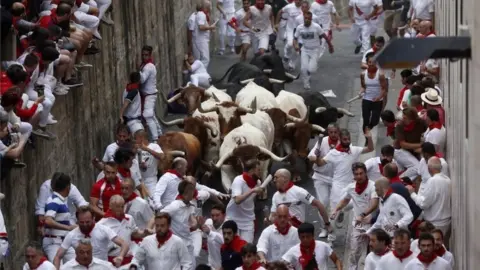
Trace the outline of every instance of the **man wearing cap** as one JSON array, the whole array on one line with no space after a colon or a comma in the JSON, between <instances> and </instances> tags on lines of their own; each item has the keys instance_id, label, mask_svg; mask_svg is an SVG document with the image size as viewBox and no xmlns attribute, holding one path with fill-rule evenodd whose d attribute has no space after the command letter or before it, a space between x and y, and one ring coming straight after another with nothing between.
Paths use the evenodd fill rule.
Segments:
<instances>
[{"instance_id":1,"label":"man wearing cap","mask_svg":"<svg viewBox=\"0 0 480 270\"><path fill-rule=\"evenodd\" d=\"M425 88L425 93L421 94L421 98L424 103L424 107L427 111L430 109L436 109L439 115L439 120L442 125L445 125L445 111L442 105L443 100L436 89L432 88Z\"/></svg>"}]
</instances>

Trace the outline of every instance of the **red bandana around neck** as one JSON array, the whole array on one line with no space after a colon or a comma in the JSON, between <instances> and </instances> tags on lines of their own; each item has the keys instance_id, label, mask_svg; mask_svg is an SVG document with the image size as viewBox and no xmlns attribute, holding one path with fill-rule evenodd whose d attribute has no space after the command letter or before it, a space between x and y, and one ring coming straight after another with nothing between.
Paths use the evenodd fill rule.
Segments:
<instances>
[{"instance_id":1,"label":"red bandana around neck","mask_svg":"<svg viewBox=\"0 0 480 270\"><path fill-rule=\"evenodd\" d=\"M441 123L437 121L434 121L428 126L430 130L432 130L436 128L437 129L441 130L442 126L442 124Z\"/></svg>"},{"instance_id":2,"label":"red bandana around neck","mask_svg":"<svg viewBox=\"0 0 480 270\"><path fill-rule=\"evenodd\" d=\"M416 106L417 113L418 111L419 113L423 111L424 109L425 108L421 105L420 105Z\"/></svg>"},{"instance_id":3,"label":"red bandana around neck","mask_svg":"<svg viewBox=\"0 0 480 270\"><path fill-rule=\"evenodd\" d=\"M413 130L415 127L415 121L412 121L408 124L404 124L404 131L409 132L413 131Z\"/></svg>"},{"instance_id":4,"label":"red bandana around neck","mask_svg":"<svg viewBox=\"0 0 480 270\"><path fill-rule=\"evenodd\" d=\"M110 209L105 213L104 218L114 218L121 222L125 219L125 220L129 220L129 218L124 214L123 216L119 217L115 215L114 214Z\"/></svg>"},{"instance_id":5,"label":"red bandana around neck","mask_svg":"<svg viewBox=\"0 0 480 270\"><path fill-rule=\"evenodd\" d=\"M445 255L446 251L445 247L443 245L441 248L435 251L435 252L438 257L443 257Z\"/></svg>"},{"instance_id":6,"label":"red bandana around neck","mask_svg":"<svg viewBox=\"0 0 480 270\"><path fill-rule=\"evenodd\" d=\"M133 193L126 199L126 203L133 201L134 199L138 197L138 196L135 192L131 192Z\"/></svg>"},{"instance_id":7,"label":"red bandana around neck","mask_svg":"<svg viewBox=\"0 0 480 270\"><path fill-rule=\"evenodd\" d=\"M221 249L221 251L230 250L234 251L235 252L240 252L243 247L244 246L248 243L242 239L237 235L235 235L232 240L229 244L222 244Z\"/></svg>"},{"instance_id":8,"label":"red bandana around neck","mask_svg":"<svg viewBox=\"0 0 480 270\"><path fill-rule=\"evenodd\" d=\"M202 10L206 16L206 21L207 19L208 24L210 24L210 15L208 11L204 9L205 10Z\"/></svg>"},{"instance_id":9,"label":"red bandana around neck","mask_svg":"<svg viewBox=\"0 0 480 270\"><path fill-rule=\"evenodd\" d=\"M389 252L391 250L387 247L386 246L385 250L378 254L377 253L378 256L382 256Z\"/></svg>"},{"instance_id":10,"label":"red bandana around neck","mask_svg":"<svg viewBox=\"0 0 480 270\"><path fill-rule=\"evenodd\" d=\"M383 198L383 201L387 200L388 198L393 192L392 188L389 188L385 194Z\"/></svg>"},{"instance_id":11,"label":"red bandana around neck","mask_svg":"<svg viewBox=\"0 0 480 270\"><path fill-rule=\"evenodd\" d=\"M410 250L408 250L405 254L401 256L394 250L393 253L394 256L400 260L401 263L404 259L405 259L409 257L413 252Z\"/></svg>"},{"instance_id":12,"label":"red bandana around neck","mask_svg":"<svg viewBox=\"0 0 480 270\"><path fill-rule=\"evenodd\" d=\"M262 267L261 263L257 261L256 261L249 267L248 267L244 265L242 265L242 269L245 270L255 270L260 268L261 267Z\"/></svg>"},{"instance_id":13,"label":"red bandana around neck","mask_svg":"<svg viewBox=\"0 0 480 270\"><path fill-rule=\"evenodd\" d=\"M417 257L419 261L428 265L432 263L437 257L437 254L435 253L434 252L430 258L427 258L420 253Z\"/></svg>"},{"instance_id":14,"label":"red bandana around neck","mask_svg":"<svg viewBox=\"0 0 480 270\"><path fill-rule=\"evenodd\" d=\"M344 148L341 144L338 144L335 149L340 152L342 152L350 154L350 147L348 147Z\"/></svg>"},{"instance_id":15,"label":"red bandana around neck","mask_svg":"<svg viewBox=\"0 0 480 270\"><path fill-rule=\"evenodd\" d=\"M372 50L375 54L378 50L378 47L374 45L372 48Z\"/></svg>"},{"instance_id":16,"label":"red bandana around neck","mask_svg":"<svg viewBox=\"0 0 480 270\"><path fill-rule=\"evenodd\" d=\"M326 1L324 0L316 0L317 3L322 5L326 3Z\"/></svg>"},{"instance_id":17,"label":"red bandana around neck","mask_svg":"<svg viewBox=\"0 0 480 270\"><path fill-rule=\"evenodd\" d=\"M282 235L287 235L291 226L290 222L289 224L288 222L287 225L284 229L280 229L278 225L279 224L275 222L274 224L278 232Z\"/></svg>"},{"instance_id":18,"label":"red bandana around neck","mask_svg":"<svg viewBox=\"0 0 480 270\"><path fill-rule=\"evenodd\" d=\"M177 176L178 178L183 179L183 177L178 171L173 169L169 169L168 171L167 169L167 172L173 174Z\"/></svg>"},{"instance_id":19,"label":"red bandana around neck","mask_svg":"<svg viewBox=\"0 0 480 270\"><path fill-rule=\"evenodd\" d=\"M355 187L355 191L357 194L361 194L365 191L368 186L369 181L368 180L363 183L360 183L356 182Z\"/></svg>"},{"instance_id":20,"label":"red bandana around neck","mask_svg":"<svg viewBox=\"0 0 480 270\"><path fill-rule=\"evenodd\" d=\"M392 123L388 123L387 126L387 134L385 135L389 136L393 136L394 134L396 123L396 122Z\"/></svg>"},{"instance_id":21,"label":"red bandana around neck","mask_svg":"<svg viewBox=\"0 0 480 270\"><path fill-rule=\"evenodd\" d=\"M126 88L127 92L128 92L132 90L138 90L140 85L138 84L140 83L131 83L127 84Z\"/></svg>"},{"instance_id":22,"label":"red bandana around neck","mask_svg":"<svg viewBox=\"0 0 480 270\"><path fill-rule=\"evenodd\" d=\"M91 238L91 234L94 228L95 228L95 223L90 229L90 230L86 232L82 231L80 232L85 235L83 236L86 238Z\"/></svg>"},{"instance_id":23,"label":"red bandana around neck","mask_svg":"<svg viewBox=\"0 0 480 270\"><path fill-rule=\"evenodd\" d=\"M285 193L291 188L295 185L294 184L291 180L287 185L285 189L279 189L278 191L281 193Z\"/></svg>"},{"instance_id":24,"label":"red bandana around neck","mask_svg":"<svg viewBox=\"0 0 480 270\"><path fill-rule=\"evenodd\" d=\"M196 190L194 190L194 195L193 199L196 199L194 200L198 199L198 191ZM184 197L183 196L179 194L180 195L177 195L176 199L179 200L184 200Z\"/></svg>"},{"instance_id":25,"label":"red bandana around neck","mask_svg":"<svg viewBox=\"0 0 480 270\"><path fill-rule=\"evenodd\" d=\"M38 264L35 268L32 268L32 270L38 269L45 261L48 261L47 257L41 257Z\"/></svg>"},{"instance_id":26,"label":"red bandana around neck","mask_svg":"<svg viewBox=\"0 0 480 270\"><path fill-rule=\"evenodd\" d=\"M390 184L397 183L403 183L403 182L398 175L390 179Z\"/></svg>"},{"instance_id":27,"label":"red bandana around neck","mask_svg":"<svg viewBox=\"0 0 480 270\"><path fill-rule=\"evenodd\" d=\"M126 169L122 167L119 166L118 169L118 173L124 178L129 178L131 177L131 173L130 169Z\"/></svg>"},{"instance_id":28,"label":"red bandana around neck","mask_svg":"<svg viewBox=\"0 0 480 270\"><path fill-rule=\"evenodd\" d=\"M333 140L329 135L328 139L328 143L331 149L335 148L337 146L339 139L338 141L338 137L336 140Z\"/></svg>"},{"instance_id":29,"label":"red bandana around neck","mask_svg":"<svg viewBox=\"0 0 480 270\"><path fill-rule=\"evenodd\" d=\"M243 178L249 188L251 189L255 188L255 187L257 183L257 181L252 178L254 177L252 177L245 172L242 175Z\"/></svg>"},{"instance_id":30,"label":"red bandana around neck","mask_svg":"<svg viewBox=\"0 0 480 270\"><path fill-rule=\"evenodd\" d=\"M148 63L152 63L153 65L154 61L153 63L153 58L151 57L143 61L142 62L140 66L140 70L142 70Z\"/></svg>"},{"instance_id":31,"label":"red bandana around neck","mask_svg":"<svg viewBox=\"0 0 480 270\"><path fill-rule=\"evenodd\" d=\"M158 235L157 233L156 238L158 242L158 248L160 248L163 244L164 246L165 242L169 240L173 234L172 231L169 230L167 234L164 236L158 236Z\"/></svg>"},{"instance_id":32,"label":"red bandana around neck","mask_svg":"<svg viewBox=\"0 0 480 270\"><path fill-rule=\"evenodd\" d=\"M258 8L256 9L263 10L265 6L265 4L260 4L256 3L255 6Z\"/></svg>"},{"instance_id":33,"label":"red bandana around neck","mask_svg":"<svg viewBox=\"0 0 480 270\"><path fill-rule=\"evenodd\" d=\"M379 168L379 171L381 175L383 175L384 165L380 163L378 164Z\"/></svg>"},{"instance_id":34,"label":"red bandana around neck","mask_svg":"<svg viewBox=\"0 0 480 270\"><path fill-rule=\"evenodd\" d=\"M300 249L301 255L299 259L299 261L303 269L309 264L312 259L316 259L314 257L316 243L315 240L312 240L308 247L304 247L301 243L300 245Z\"/></svg>"}]
</instances>

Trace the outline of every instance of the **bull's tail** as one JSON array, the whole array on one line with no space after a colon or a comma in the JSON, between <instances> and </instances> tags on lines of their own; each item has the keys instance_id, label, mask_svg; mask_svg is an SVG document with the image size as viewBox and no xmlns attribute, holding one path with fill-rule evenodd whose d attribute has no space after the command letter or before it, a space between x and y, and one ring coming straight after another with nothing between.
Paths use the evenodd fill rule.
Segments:
<instances>
[{"instance_id":1,"label":"bull's tail","mask_svg":"<svg viewBox=\"0 0 480 270\"><path fill-rule=\"evenodd\" d=\"M219 79L211 83L213 85L214 85L223 81L225 78L238 63L236 63L232 65L225 73L222 78Z\"/></svg>"}]
</instances>

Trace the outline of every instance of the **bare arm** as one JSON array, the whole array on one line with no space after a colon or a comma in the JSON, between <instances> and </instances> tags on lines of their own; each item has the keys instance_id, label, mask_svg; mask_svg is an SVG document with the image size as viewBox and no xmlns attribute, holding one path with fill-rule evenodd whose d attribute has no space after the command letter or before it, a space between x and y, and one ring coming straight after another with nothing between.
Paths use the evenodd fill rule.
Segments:
<instances>
[{"instance_id":1,"label":"bare arm","mask_svg":"<svg viewBox=\"0 0 480 270\"><path fill-rule=\"evenodd\" d=\"M157 160L161 160L164 159L165 155L164 153L158 152L155 151L146 146L142 146L142 150L143 150L149 153L155 157L153 158L159 159Z\"/></svg>"},{"instance_id":2,"label":"bare arm","mask_svg":"<svg viewBox=\"0 0 480 270\"><path fill-rule=\"evenodd\" d=\"M360 75L361 88L360 93L360 94L365 93L366 89L366 87L364 75L365 74L363 71Z\"/></svg>"},{"instance_id":3,"label":"bare arm","mask_svg":"<svg viewBox=\"0 0 480 270\"><path fill-rule=\"evenodd\" d=\"M270 19L271 25L273 30L276 31L275 24L276 26L274 16L273 14L273 11L271 11L270 15Z\"/></svg>"},{"instance_id":4,"label":"bare arm","mask_svg":"<svg viewBox=\"0 0 480 270\"><path fill-rule=\"evenodd\" d=\"M125 99L122 106L120 110L120 119L122 119L122 124L123 122L123 116L125 111L128 107L130 104L130 100L126 99Z\"/></svg>"},{"instance_id":5,"label":"bare arm","mask_svg":"<svg viewBox=\"0 0 480 270\"><path fill-rule=\"evenodd\" d=\"M90 208L95 214L101 217L102 217L106 214L97 206L99 199L100 198L90 197Z\"/></svg>"},{"instance_id":6,"label":"bare arm","mask_svg":"<svg viewBox=\"0 0 480 270\"><path fill-rule=\"evenodd\" d=\"M276 25L278 25L282 17L283 11L284 10L279 10L277 14L276 21Z\"/></svg>"},{"instance_id":7,"label":"bare arm","mask_svg":"<svg viewBox=\"0 0 480 270\"><path fill-rule=\"evenodd\" d=\"M407 142L403 140L399 142L400 146L402 149L411 150L415 150L419 148L421 148L421 143L407 143Z\"/></svg>"},{"instance_id":8,"label":"bare arm","mask_svg":"<svg viewBox=\"0 0 480 270\"><path fill-rule=\"evenodd\" d=\"M339 202L335 208L334 212L338 212L344 208L349 204L350 200L350 198L345 198L343 199Z\"/></svg>"},{"instance_id":9,"label":"bare arm","mask_svg":"<svg viewBox=\"0 0 480 270\"><path fill-rule=\"evenodd\" d=\"M72 226L61 224L55 221L52 217L48 216L46 217L45 218L45 225L46 225L50 228L61 230L69 231L76 227Z\"/></svg>"},{"instance_id":10,"label":"bare arm","mask_svg":"<svg viewBox=\"0 0 480 270\"><path fill-rule=\"evenodd\" d=\"M367 140L367 146L363 148L362 153L363 154L371 152L374 150L374 144L372 138L372 136L370 132L368 132L365 136Z\"/></svg>"},{"instance_id":11,"label":"bare arm","mask_svg":"<svg viewBox=\"0 0 480 270\"><path fill-rule=\"evenodd\" d=\"M249 197L253 195L254 194L256 189L254 188L255 189L251 189L245 193L234 197L233 198L236 204L240 204L244 201Z\"/></svg>"},{"instance_id":12,"label":"bare arm","mask_svg":"<svg viewBox=\"0 0 480 270\"><path fill-rule=\"evenodd\" d=\"M125 257L129 249L129 247L127 243L121 238L117 236L118 237L113 238L112 241L113 242L117 245L121 247L120 255L118 256Z\"/></svg>"},{"instance_id":13,"label":"bare arm","mask_svg":"<svg viewBox=\"0 0 480 270\"><path fill-rule=\"evenodd\" d=\"M368 20L378 15L377 13L379 12L379 7L378 5L374 5L374 7L373 11L364 19Z\"/></svg>"},{"instance_id":14,"label":"bare arm","mask_svg":"<svg viewBox=\"0 0 480 270\"><path fill-rule=\"evenodd\" d=\"M338 270L342 270L343 268L341 260L339 259L338 258L335 252L332 252L332 254L330 256L331 261L333 262Z\"/></svg>"},{"instance_id":15,"label":"bare arm","mask_svg":"<svg viewBox=\"0 0 480 270\"><path fill-rule=\"evenodd\" d=\"M351 21L353 22L354 20L354 15L353 17L354 11L354 10L352 6L349 6L348 11L348 15Z\"/></svg>"},{"instance_id":16,"label":"bare arm","mask_svg":"<svg viewBox=\"0 0 480 270\"><path fill-rule=\"evenodd\" d=\"M387 96L388 85L387 80L384 74L380 74L379 79L380 84L381 88L381 94L378 98L379 101Z\"/></svg>"},{"instance_id":17,"label":"bare arm","mask_svg":"<svg viewBox=\"0 0 480 270\"><path fill-rule=\"evenodd\" d=\"M321 217L323 218L324 222L328 222L329 218L326 210L324 206L319 200L315 199L314 198L311 205L316 208L317 208Z\"/></svg>"},{"instance_id":18,"label":"bare arm","mask_svg":"<svg viewBox=\"0 0 480 270\"><path fill-rule=\"evenodd\" d=\"M366 216L370 215L372 213L378 208L379 202L379 198L372 199L372 202L371 202L369 207L363 214Z\"/></svg>"},{"instance_id":19,"label":"bare arm","mask_svg":"<svg viewBox=\"0 0 480 270\"><path fill-rule=\"evenodd\" d=\"M225 19L226 15L226 14L223 8L223 3L217 2L216 7L218 11L222 14Z\"/></svg>"},{"instance_id":20,"label":"bare arm","mask_svg":"<svg viewBox=\"0 0 480 270\"><path fill-rule=\"evenodd\" d=\"M251 13L252 12L248 11L245 16L244 20L243 21L244 26L245 26L251 30L253 30L250 22L249 21L251 18Z\"/></svg>"},{"instance_id":21,"label":"bare arm","mask_svg":"<svg viewBox=\"0 0 480 270\"><path fill-rule=\"evenodd\" d=\"M64 248L60 247L57 251L57 252L54 258L53 263L57 270L58 269L60 268L61 260L64 256L66 251Z\"/></svg>"}]
</instances>

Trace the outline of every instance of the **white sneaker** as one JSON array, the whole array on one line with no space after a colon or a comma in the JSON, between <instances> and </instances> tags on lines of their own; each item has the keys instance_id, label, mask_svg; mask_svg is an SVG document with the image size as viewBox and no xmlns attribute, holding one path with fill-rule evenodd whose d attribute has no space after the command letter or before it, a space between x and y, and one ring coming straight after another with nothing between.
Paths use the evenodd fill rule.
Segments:
<instances>
[{"instance_id":1,"label":"white sneaker","mask_svg":"<svg viewBox=\"0 0 480 270\"><path fill-rule=\"evenodd\" d=\"M69 88L68 86L64 84L59 80L56 85L55 87L58 87L67 91L70 90L70 86Z\"/></svg>"},{"instance_id":2,"label":"white sneaker","mask_svg":"<svg viewBox=\"0 0 480 270\"><path fill-rule=\"evenodd\" d=\"M54 116L50 117L49 115L47 122L47 125L53 125L58 123L59 122L52 117Z\"/></svg>"},{"instance_id":3,"label":"white sneaker","mask_svg":"<svg viewBox=\"0 0 480 270\"><path fill-rule=\"evenodd\" d=\"M53 91L53 94L58 95L64 95L68 94L68 91L62 88L60 88L56 87Z\"/></svg>"},{"instance_id":4,"label":"white sneaker","mask_svg":"<svg viewBox=\"0 0 480 270\"><path fill-rule=\"evenodd\" d=\"M327 243L331 246L329 247L333 247L333 243L336 239L336 235L332 233L330 234L328 234L327 239Z\"/></svg>"},{"instance_id":5,"label":"white sneaker","mask_svg":"<svg viewBox=\"0 0 480 270\"><path fill-rule=\"evenodd\" d=\"M326 238L328 236L328 232L327 230L322 228L320 234L319 233L319 238Z\"/></svg>"}]
</instances>

